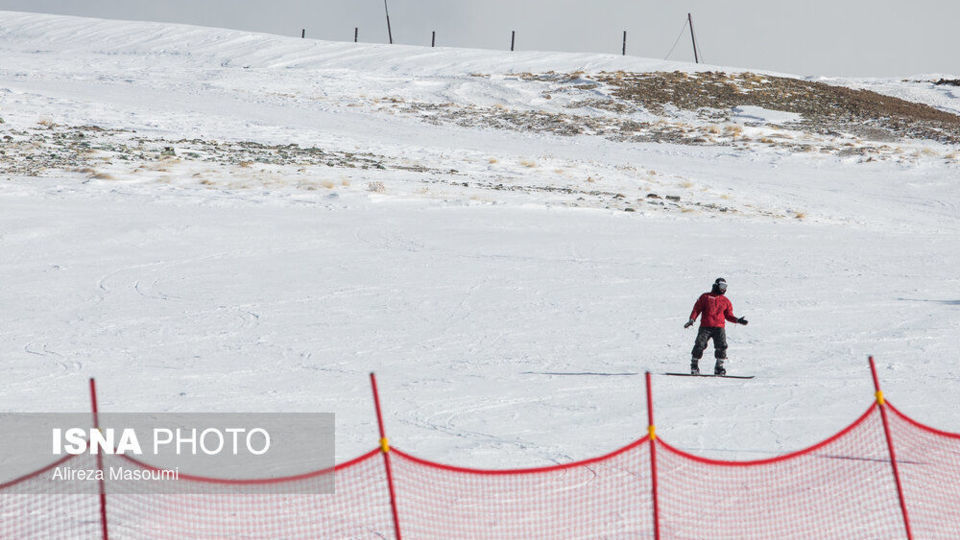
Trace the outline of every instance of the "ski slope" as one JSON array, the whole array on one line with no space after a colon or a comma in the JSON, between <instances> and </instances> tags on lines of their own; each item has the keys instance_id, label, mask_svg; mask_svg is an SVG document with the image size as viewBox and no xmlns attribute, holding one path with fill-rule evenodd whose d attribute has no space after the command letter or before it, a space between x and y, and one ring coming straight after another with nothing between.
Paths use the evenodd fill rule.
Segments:
<instances>
[{"instance_id":1,"label":"ski slope","mask_svg":"<svg viewBox=\"0 0 960 540\"><path fill-rule=\"evenodd\" d=\"M97 377L101 411L326 411L337 416L337 461L344 461L376 446L378 437L366 374L377 372L391 443L422 457L468 467L524 467L566 462L608 452L647 432L642 373L685 370L695 333L682 327L696 298L720 275L727 279L735 313L751 325L730 327L728 373L757 375L745 381L653 377L658 435L679 448L716 459L748 459L776 455L817 443L853 421L874 398L866 357L875 354L886 396L908 415L943 430L960 431L954 396L960 376L956 339L960 328L960 148L926 141L896 142L896 158L868 162L837 154L793 153L778 148L619 142L587 132L572 136L430 120L434 105L464 111L531 111L560 115L597 88L556 94L550 81L526 79L518 74L721 70L725 68L617 56L334 43L198 27L1 12L0 22L0 294L0 357L6 370L0 405L5 412L86 411L86 378ZM904 80L829 80L830 84L870 88L953 112L960 111L960 91ZM781 111L742 110L758 136L793 118ZM302 156L306 147L324 151L322 160ZM638 112L637 121L658 121L652 112Z\"/></svg>"}]
</instances>

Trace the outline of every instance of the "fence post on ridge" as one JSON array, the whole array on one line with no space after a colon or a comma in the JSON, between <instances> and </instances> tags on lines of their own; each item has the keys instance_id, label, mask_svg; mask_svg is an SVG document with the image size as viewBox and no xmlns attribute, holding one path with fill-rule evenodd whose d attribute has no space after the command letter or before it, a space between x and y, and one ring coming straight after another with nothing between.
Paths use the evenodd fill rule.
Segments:
<instances>
[{"instance_id":1,"label":"fence post on ridge","mask_svg":"<svg viewBox=\"0 0 960 540\"><path fill-rule=\"evenodd\" d=\"M692 14L688 12L688 23L690 30L692 43L693 45L693 50L695 58L695 63L699 64L699 57L695 37L693 27L692 18Z\"/></svg>"},{"instance_id":2,"label":"fence post on ridge","mask_svg":"<svg viewBox=\"0 0 960 540\"><path fill-rule=\"evenodd\" d=\"M889 427L885 401L881 390L873 356L869 356L869 362L875 390L876 402L880 411L891 464L905 528L906 536L908 540L912 540L913 537L898 469L895 450Z\"/></svg>"},{"instance_id":3,"label":"fence post on ridge","mask_svg":"<svg viewBox=\"0 0 960 540\"><path fill-rule=\"evenodd\" d=\"M103 540L109 540L106 507L106 498L104 480L101 478L98 483L99 485L99 496L100 516L102 535ZM92 412L93 428L100 430L95 380L92 376L89 380L89 384ZM97 465L98 470L103 476L103 461L102 454L98 451L96 455Z\"/></svg>"},{"instance_id":4,"label":"fence post on ridge","mask_svg":"<svg viewBox=\"0 0 960 540\"><path fill-rule=\"evenodd\" d=\"M653 521L654 539L660 540L659 521L658 494L656 459L656 437L653 410L652 390L651 381L651 374L647 370L645 377L648 418L648 434L650 449L650 455L652 490Z\"/></svg>"},{"instance_id":5,"label":"fence post on ridge","mask_svg":"<svg viewBox=\"0 0 960 540\"><path fill-rule=\"evenodd\" d=\"M380 437L380 447L384 462L388 486L395 535L397 540L402 539L398 515L390 458L390 449L388 440L386 436L375 375L372 371L370 377Z\"/></svg>"},{"instance_id":6,"label":"fence post on ridge","mask_svg":"<svg viewBox=\"0 0 960 540\"><path fill-rule=\"evenodd\" d=\"M389 44L393 44L392 36L392 32L390 22L388 8L387 4L387 0L384 0L386 19L387 26L388 32Z\"/></svg>"}]
</instances>

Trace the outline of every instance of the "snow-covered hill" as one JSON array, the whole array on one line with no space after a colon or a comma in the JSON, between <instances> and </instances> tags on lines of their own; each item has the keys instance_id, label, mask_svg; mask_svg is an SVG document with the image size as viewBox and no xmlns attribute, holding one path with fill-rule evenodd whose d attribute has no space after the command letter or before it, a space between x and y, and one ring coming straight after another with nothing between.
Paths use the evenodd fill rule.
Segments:
<instances>
[{"instance_id":1,"label":"snow-covered hill","mask_svg":"<svg viewBox=\"0 0 960 540\"><path fill-rule=\"evenodd\" d=\"M377 371L393 443L427 457L468 466L524 466L566 461L608 451L645 433L642 373L685 370L694 333L681 328L694 301L718 275L727 278L735 311L752 324L730 329L729 372L757 374L751 381L654 378L659 434L680 448L724 459L766 456L810 445L852 421L873 398L865 357L876 354L888 397L910 416L944 429L960 431L960 417L950 405L960 376L955 340L960 327L960 148L956 126L960 89L915 76L894 80L804 80L786 75L613 56L330 43L206 28L2 12L0 18L0 355L6 368L0 406L7 411L86 410L85 378L97 376L103 409L117 411L335 411L340 461L373 447L377 440L366 374Z\"/></svg>"}]
</instances>

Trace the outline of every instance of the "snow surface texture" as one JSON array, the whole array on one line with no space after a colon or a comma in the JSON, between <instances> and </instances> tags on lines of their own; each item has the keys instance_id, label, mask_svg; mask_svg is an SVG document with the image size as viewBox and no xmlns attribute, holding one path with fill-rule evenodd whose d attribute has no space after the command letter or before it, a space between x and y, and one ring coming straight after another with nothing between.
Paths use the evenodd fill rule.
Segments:
<instances>
[{"instance_id":1,"label":"snow surface texture","mask_svg":"<svg viewBox=\"0 0 960 540\"><path fill-rule=\"evenodd\" d=\"M768 110L761 107L751 106L737 106L732 109L736 121L746 123L752 122L766 124L785 124L798 121L803 117L800 114L773 110Z\"/></svg>"},{"instance_id":2,"label":"snow surface texture","mask_svg":"<svg viewBox=\"0 0 960 540\"><path fill-rule=\"evenodd\" d=\"M723 460L767 457L814 444L852 422L873 399L866 355L876 355L887 397L907 414L941 429L960 431L955 395L960 373L956 343L960 323L960 170L956 144L904 139L879 145L844 134L791 132L797 114L751 107L726 112L730 133L746 132L753 142L725 144L723 132L695 144L617 140L605 131L624 118L598 107L584 112L597 126L574 134L547 128L574 104L610 96L589 77L601 71L662 72L721 69L631 57L332 43L196 27L6 13L0 14L0 306L0 350L5 376L0 405L6 411L85 411L87 377L97 377L102 411L331 411L337 414L337 460L344 461L378 444L367 373L377 371L391 443L429 459L474 467L537 466L600 455L645 434L646 421L642 373L686 370L695 331L682 329L694 301L718 275L726 278L735 312L751 325L730 327L728 373L757 375L753 381L654 377L658 435L682 449ZM909 80L827 81L927 103L943 111L960 112L958 91ZM634 111L628 119L681 131L711 128L699 114L666 106L662 112ZM825 151L799 152L757 140L784 133ZM560 87L548 72L573 74ZM528 117L545 123L519 130Z\"/></svg>"}]
</instances>

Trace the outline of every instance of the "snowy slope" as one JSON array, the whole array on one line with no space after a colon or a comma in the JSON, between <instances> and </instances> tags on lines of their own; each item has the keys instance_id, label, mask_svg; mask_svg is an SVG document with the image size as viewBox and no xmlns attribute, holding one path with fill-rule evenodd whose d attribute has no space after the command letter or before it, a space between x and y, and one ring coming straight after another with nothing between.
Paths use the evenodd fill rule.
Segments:
<instances>
[{"instance_id":1,"label":"snowy slope","mask_svg":"<svg viewBox=\"0 0 960 540\"><path fill-rule=\"evenodd\" d=\"M943 429L960 431L960 415L950 406L960 375L955 342L960 325L960 165L956 145L911 139L881 146L844 135L818 142L824 149L873 145L884 159L864 160L849 152L792 152L782 146L619 141L587 131L568 136L544 129L515 130L496 124L507 114L556 119L584 100L605 98L604 89L543 74L715 70L720 68L615 56L491 51L334 43L184 26L6 13L0 15L0 254L0 353L7 375L0 402L5 411L86 410L85 378L97 376L102 409L116 411L335 411L340 461L373 447L377 439L366 373L378 372L392 443L425 457L468 466L532 466L592 456L614 448L646 432L642 372L685 369L694 332L682 328L694 300L718 275L727 278L735 310L752 324L730 329L730 372L757 374L753 381L654 378L659 434L676 446L706 455L731 459L773 455L818 442L856 418L873 398L865 357L876 354L887 396L907 414ZM956 92L923 97L910 82L831 80L960 112ZM746 109L739 125L758 140L788 130L783 112ZM696 130L710 127L683 112L638 111L629 119ZM618 114L592 108L582 115L611 123Z\"/></svg>"}]
</instances>

